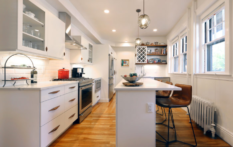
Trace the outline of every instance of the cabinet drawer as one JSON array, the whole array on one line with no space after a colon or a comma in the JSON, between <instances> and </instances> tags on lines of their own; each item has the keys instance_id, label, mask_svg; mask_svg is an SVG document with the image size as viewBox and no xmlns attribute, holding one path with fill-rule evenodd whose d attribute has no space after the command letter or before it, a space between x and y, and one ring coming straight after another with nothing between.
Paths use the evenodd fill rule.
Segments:
<instances>
[{"instance_id":1,"label":"cabinet drawer","mask_svg":"<svg viewBox=\"0 0 233 147\"><path fill-rule=\"evenodd\" d=\"M100 96L100 91L99 91L97 92L96 93L96 99L99 100L101 95Z\"/></svg>"},{"instance_id":2,"label":"cabinet drawer","mask_svg":"<svg viewBox=\"0 0 233 147\"><path fill-rule=\"evenodd\" d=\"M64 96L60 96L58 97L57 97L47 101L41 103L41 126L42 126L53 119L58 116L62 113L64 112Z\"/></svg>"},{"instance_id":3,"label":"cabinet drawer","mask_svg":"<svg viewBox=\"0 0 233 147\"><path fill-rule=\"evenodd\" d=\"M65 112L65 118L64 119L65 123L65 127L68 128L78 117L78 105L77 105L73 107L72 108Z\"/></svg>"},{"instance_id":4,"label":"cabinet drawer","mask_svg":"<svg viewBox=\"0 0 233 147\"><path fill-rule=\"evenodd\" d=\"M57 87L48 89L41 91L41 102L54 98L64 94L64 86L60 86L62 87Z\"/></svg>"},{"instance_id":5,"label":"cabinet drawer","mask_svg":"<svg viewBox=\"0 0 233 147\"><path fill-rule=\"evenodd\" d=\"M69 110L70 108L78 104L78 93L79 92L75 91L64 95L64 101L65 107L65 111Z\"/></svg>"},{"instance_id":6,"label":"cabinet drawer","mask_svg":"<svg viewBox=\"0 0 233 147\"><path fill-rule=\"evenodd\" d=\"M78 89L78 83L76 83L74 84L66 85L65 88L65 93L68 93L73 91L77 91Z\"/></svg>"},{"instance_id":7,"label":"cabinet drawer","mask_svg":"<svg viewBox=\"0 0 233 147\"><path fill-rule=\"evenodd\" d=\"M62 115L58 117L53 120L42 127L41 128L41 147L46 147L55 139L64 131L65 127L64 115Z\"/></svg>"}]
</instances>

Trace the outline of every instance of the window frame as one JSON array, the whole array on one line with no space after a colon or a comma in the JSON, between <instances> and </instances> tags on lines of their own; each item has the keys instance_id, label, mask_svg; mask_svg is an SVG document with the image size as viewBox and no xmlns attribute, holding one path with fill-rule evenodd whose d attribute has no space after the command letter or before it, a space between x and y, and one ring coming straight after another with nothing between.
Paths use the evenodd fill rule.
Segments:
<instances>
[{"instance_id":1,"label":"window frame","mask_svg":"<svg viewBox=\"0 0 233 147\"><path fill-rule=\"evenodd\" d=\"M180 64L181 62L180 66L181 70L180 69L181 73L187 73L188 65L188 40L187 42L188 37L187 33L186 33L179 38L181 38L180 41L180 45L181 43L180 48L180 57L181 55L180 62L181 60ZM186 61L187 63L186 62L187 66L186 71L184 71L184 56L186 53ZM183 47L182 49L183 45L183 41L182 43L183 40L184 38L184 53L183 51ZM187 45L186 47L186 51L185 49L185 45Z\"/></svg>"},{"instance_id":2,"label":"window frame","mask_svg":"<svg viewBox=\"0 0 233 147\"><path fill-rule=\"evenodd\" d=\"M210 35L209 31L212 30L214 30L215 31L215 35L216 35L216 30L215 30L218 25L223 24L223 31L226 32L224 24L225 24L225 12L224 14L224 20L218 24L215 24L210 27L212 28L207 27L209 26L209 18L205 19L202 21L203 31L202 30L203 35L202 35L203 37L202 42L204 49L203 47L204 57L204 63L202 63L204 67L204 73L224 73L226 69L226 66L225 68L224 66L225 70L223 71L208 71L208 63L207 61L208 59L207 48L208 50L207 46L215 42L219 42L218 41L223 39L225 40L225 32L222 37L211 39L211 42L210 39ZM212 16L211 14L210 16L212 20L214 16L219 12L223 10L225 11L225 7L223 6L220 8L218 8L212 12ZM205 26L204 25L206 21L207 22L206 26L207 24L206 31L204 28ZM226 46L224 50L226 53ZM214 23L216 22L212 22L210 23ZM226 59L225 62L226 64ZM205 34L206 32L206 36Z\"/></svg>"},{"instance_id":3,"label":"window frame","mask_svg":"<svg viewBox=\"0 0 233 147\"><path fill-rule=\"evenodd\" d=\"M195 73L198 74L209 74L214 75L212 74L225 75L231 75L230 64L230 35L231 31L230 26L230 4L229 0L223 0L215 3L201 14L200 16L199 14L199 26L197 30L197 38L195 56L196 64L195 69ZM208 71L207 68L207 45L223 38L225 37L225 71ZM225 34L224 37L218 38L213 40L207 44L206 45L203 43L205 37L203 31L204 33L204 30L203 23L209 18L221 10L224 9L225 9L225 16L224 20L225 22L224 26L225 30Z\"/></svg>"},{"instance_id":4,"label":"window frame","mask_svg":"<svg viewBox=\"0 0 233 147\"><path fill-rule=\"evenodd\" d=\"M180 69L179 64L180 66L180 63L179 58L180 60L179 55L180 55L179 52L179 41L177 40L178 41L174 41L174 43L172 45L172 53L171 51L172 55L172 73L178 73L179 73ZM177 72L175 70L175 58L178 58L178 67ZM174 46L176 43L176 55L174 55Z\"/></svg>"}]
</instances>

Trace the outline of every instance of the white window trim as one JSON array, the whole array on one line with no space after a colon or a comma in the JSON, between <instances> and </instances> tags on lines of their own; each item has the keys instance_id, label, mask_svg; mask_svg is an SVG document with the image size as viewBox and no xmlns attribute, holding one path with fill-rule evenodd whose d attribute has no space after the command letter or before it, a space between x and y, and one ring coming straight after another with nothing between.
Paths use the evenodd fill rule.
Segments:
<instances>
[{"instance_id":1,"label":"white window trim","mask_svg":"<svg viewBox=\"0 0 233 147\"><path fill-rule=\"evenodd\" d=\"M196 74L208 74L212 75L216 74L220 75L231 75L230 62L230 32L231 34L230 25L230 1L228 0L220 0L215 3L203 13L200 15L199 20L199 30L197 30L199 35L197 47L196 52L196 57L195 57L197 65L196 68ZM203 21L204 21L210 16L211 16L216 12L222 9L224 6L225 12L225 54L225 70L224 72L218 71L212 71L208 72L206 69L206 62L204 61L206 53L205 52L205 46L203 46L202 42L204 37L202 31L203 33L203 25L202 27Z\"/></svg>"},{"instance_id":2,"label":"white window trim","mask_svg":"<svg viewBox=\"0 0 233 147\"><path fill-rule=\"evenodd\" d=\"M187 51L184 51L182 54L182 39L186 37L186 35L188 39L187 32L180 37L181 38L180 41L180 45L181 43L180 48L180 58L181 56L180 61L181 64L180 65L181 71L180 69L181 73L186 74L187 74L187 68L185 73L183 67L184 61L183 63L184 58L184 54L186 54L187 61L188 59L188 42L183 44L187 44ZM188 64L187 62L187 66L188 68Z\"/></svg>"},{"instance_id":3,"label":"white window trim","mask_svg":"<svg viewBox=\"0 0 233 147\"><path fill-rule=\"evenodd\" d=\"M181 73L180 72L180 55L179 57L180 53L179 47L180 45L179 44L179 40L175 40L172 45L171 53L172 59L172 67L171 65L172 71L171 69L172 73ZM175 59L173 58L175 58L178 57L178 71L176 72L174 70L174 65ZM175 56L173 56L173 45L176 44L177 42L177 55Z\"/></svg>"}]
</instances>

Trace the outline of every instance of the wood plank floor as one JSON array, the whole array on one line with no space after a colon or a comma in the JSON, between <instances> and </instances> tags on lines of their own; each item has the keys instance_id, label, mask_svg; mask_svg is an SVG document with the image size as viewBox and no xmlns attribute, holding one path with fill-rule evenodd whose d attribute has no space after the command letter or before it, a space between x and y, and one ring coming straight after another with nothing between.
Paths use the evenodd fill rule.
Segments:
<instances>
[{"instance_id":1,"label":"wood plank floor","mask_svg":"<svg viewBox=\"0 0 233 147\"><path fill-rule=\"evenodd\" d=\"M93 109L91 114L80 124L76 124L72 126L49 147L115 147L115 133L116 135L115 126L115 97L108 103L98 103ZM195 143L193 138L188 116L185 111L179 108L173 109L173 110L175 123L177 130L177 135L179 140L184 141L190 143ZM194 125L196 138L197 138L198 147L231 147L228 144L219 138L213 139L211 137L203 135L203 132L198 126ZM160 133L166 138L167 136L166 131L167 133L167 128L161 125L157 125L156 129ZM188 145L184 145L177 143L169 145L172 147L185 147ZM156 144L157 147L162 147L166 146L162 143L158 142ZM158 123L163 118L159 115L157 115L156 119ZM174 138L173 132L171 128L171 139ZM162 139L157 135L156 135L157 139Z\"/></svg>"}]
</instances>

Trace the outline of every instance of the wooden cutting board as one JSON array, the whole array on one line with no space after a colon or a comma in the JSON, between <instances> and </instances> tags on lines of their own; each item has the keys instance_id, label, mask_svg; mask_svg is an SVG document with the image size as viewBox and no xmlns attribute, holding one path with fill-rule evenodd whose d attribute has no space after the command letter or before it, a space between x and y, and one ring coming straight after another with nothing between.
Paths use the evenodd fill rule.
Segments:
<instances>
[{"instance_id":1,"label":"wooden cutting board","mask_svg":"<svg viewBox=\"0 0 233 147\"><path fill-rule=\"evenodd\" d=\"M127 82L123 82L123 85L126 86L140 86L144 84L141 82L131 83Z\"/></svg>"}]
</instances>

